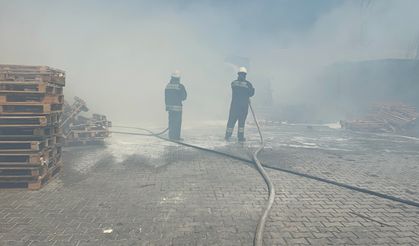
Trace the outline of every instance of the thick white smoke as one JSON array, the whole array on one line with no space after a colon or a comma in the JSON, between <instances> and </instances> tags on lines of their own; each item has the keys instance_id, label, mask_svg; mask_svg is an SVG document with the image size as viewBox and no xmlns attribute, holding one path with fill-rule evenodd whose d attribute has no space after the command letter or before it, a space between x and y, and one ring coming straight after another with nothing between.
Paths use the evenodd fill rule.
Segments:
<instances>
[{"instance_id":1,"label":"thick white smoke","mask_svg":"<svg viewBox=\"0 0 419 246\"><path fill-rule=\"evenodd\" d=\"M316 99L309 96L316 77L324 67L338 61L411 56L417 42L419 17L416 12L419 7L419 2L414 0L352 1L320 1L314 3L307 1L243 1L239 4L233 1L164 1L157 3L142 1L17 1L0 1L0 63L50 65L67 71L68 83L66 89L67 98L76 95L85 99L93 111L107 114L113 121L139 124L150 123L165 125L166 114L164 110L163 90L174 68L182 71L182 79L189 93L189 97L185 104L185 123L205 119L225 119L230 98L230 81L236 77L234 69L224 63L226 56L238 55L250 58L250 79L256 86L256 96L263 96L258 93L258 79L267 77L271 80L275 104L292 104Z\"/></svg>"}]
</instances>

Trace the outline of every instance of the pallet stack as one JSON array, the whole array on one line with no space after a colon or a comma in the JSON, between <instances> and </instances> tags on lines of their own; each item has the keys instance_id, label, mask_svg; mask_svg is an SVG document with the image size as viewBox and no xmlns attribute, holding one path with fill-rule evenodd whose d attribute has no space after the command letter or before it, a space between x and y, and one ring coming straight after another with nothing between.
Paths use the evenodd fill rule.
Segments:
<instances>
[{"instance_id":1,"label":"pallet stack","mask_svg":"<svg viewBox=\"0 0 419 246\"><path fill-rule=\"evenodd\" d=\"M409 131L413 128L417 126L418 122L419 114L415 107L398 102L388 102L371 105L373 106L370 109L368 114L362 116L358 119L350 121L340 121L342 128L359 131L382 132L401 133Z\"/></svg>"},{"instance_id":2,"label":"pallet stack","mask_svg":"<svg viewBox=\"0 0 419 246\"><path fill-rule=\"evenodd\" d=\"M92 118L82 116L78 116L75 120L72 126L70 132L66 136L65 141L67 146L82 145L92 145L103 144L105 143L105 139L109 137L110 135L109 127L111 127L111 122L107 120L106 116L98 114L93 114Z\"/></svg>"},{"instance_id":3,"label":"pallet stack","mask_svg":"<svg viewBox=\"0 0 419 246\"><path fill-rule=\"evenodd\" d=\"M72 105L66 102L65 101L64 108L64 112L61 123L65 144L67 146L94 145L101 145L105 143L105 139L110 136L110 132L111 122L107 120L107 116L99 114L93 114L92 117L87 117L79 115L82 112L86 112L89 110L86 104L81 98L75 97Z\"/></svg>"},{"instance_id":4,"label":"pallet stack","mask_svg":"<svg viewBox=\"0 0 419 246\"><path fill-rule=\"evenodd\" d=\"M63 132L63 136L65 137L70 134L71 128L71 127L74 123L77 117L81 112L85 112L89 111L89 109L86 104L84 100L83 100L78 97L74 97L74 101L71 105L66 101L64 101L64 105L63 116L61 117L60 126L62 128Z\"/></svg>"},{"instance_id":5,"label":"pallet stack","mask_svg":"<svg viewBox=\"0 0 419 246\"><path fill-rule=\"evenodd\" d=\"M44 66L0 65L0 187L25 187L31 189L39 189L60 170L62 163L61 159L62 149L62 135L59 123L63 108L64 99L63 90L65 83L65 72L60 70Z\"/></svg>"}]
</instances>

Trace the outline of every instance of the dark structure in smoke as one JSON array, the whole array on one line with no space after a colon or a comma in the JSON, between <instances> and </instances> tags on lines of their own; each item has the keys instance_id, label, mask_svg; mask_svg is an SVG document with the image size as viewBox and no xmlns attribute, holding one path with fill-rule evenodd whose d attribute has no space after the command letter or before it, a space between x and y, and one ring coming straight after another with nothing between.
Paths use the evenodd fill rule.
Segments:
<instances>
[{"instance_id":1,"label":"dark structure in smoke","mask_svg":"<svg viewBox=\"0 0 419 246\"><path fill-rule=\"evenodd\" d=\"M285 121L298 123L309 122L316 122L320 123L333 122L343 119L352 118L358 115L364 114L370 109L371 105L376 103L399 102L419 108L419 97L416 95L419 90L419 60L405 59L381 59L374 60L351 62L340 62L326 67L319 76L313 78L313 82L308 86L301 88L309 96L304 100L299 103L289 104L277 104L274 109L273 119L279 121Z\"/></svg>"},{"instance_id":2,"label":"dark structure in smoke","mask_svg":"<svg viewBox=\"0 0 419 246\"><path fill-rule=\"evenodd\" d=\"M329 108L336 116L341 118L345 116L344 114L356 114L361 113L373 103L380 102L401 102L419 107L419 97L416 95L419 90L419 60L397 59L384 59L382 60L377 60L354 62L348 62L335 64L327 68L324 74L320 79L320 85L317 92L321 99L319 106L323 108Z\"/></svg>"}]
</instances>

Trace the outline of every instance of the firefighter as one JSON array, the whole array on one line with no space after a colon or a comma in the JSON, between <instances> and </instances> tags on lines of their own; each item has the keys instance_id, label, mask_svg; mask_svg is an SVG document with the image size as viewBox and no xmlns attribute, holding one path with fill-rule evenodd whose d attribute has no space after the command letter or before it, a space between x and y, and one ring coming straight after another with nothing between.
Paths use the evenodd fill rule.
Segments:
<instances>
[{"instance_id":1,"label":"firefighter","mask_svg":"<svg viewBox=\"0 0 419 246\"><path fill-rule=\"evenodd\" d=\"M168 111L169 119L169 138L173 140L181 140L180 136L181 134L182 112L182 102L187 98L187 93L184 86L180 82L180 73L177 69L171 76L170 82L167 85L165 89L165 97L166 111Z\"/></svg>"},{"instance_id":2,"label":"firefighter","mask_svg":"<svg viewBox=\"0 0 419 246\"><path fill-rule=\"evenodd\" d=\"M232 98L226 132L225 137L227 141L231 138L236 122L238 121L238 141L243 142L245 141L244 134L244 130L245 122L247 117L249 104L249 98L253 96L255 92L254 88L250 82L246 80L247 70L245 67L241 67L240 66L237 79L231 83L232 93Z\"/></svg>"}]
</instances>

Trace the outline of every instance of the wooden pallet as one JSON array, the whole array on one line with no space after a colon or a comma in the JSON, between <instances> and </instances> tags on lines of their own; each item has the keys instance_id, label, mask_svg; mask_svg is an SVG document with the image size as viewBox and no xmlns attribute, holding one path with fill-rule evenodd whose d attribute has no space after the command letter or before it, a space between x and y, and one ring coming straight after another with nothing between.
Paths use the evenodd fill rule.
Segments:
<instances>
[{"instance_id":1,"label":"wooden pallet","mask_svg":"<svg viewBox=\"0 0 419 246\"><path fill-rule=\"evenodd\" d=\"M55 147L43 152L35 153L15 153L12 155L9 153L0 153L0 167L5 166L19 166L24 167L24 166L28 167L45 166L51 166L61 160L62 154L62 147ZM27 158L21 158L25 156ZM30 156L33 159L29 159Z\"/></svg>"},{"instance_id":2,"label":"wooden pallet","mask_svg":"<svg viewBox=\"0 0 419 246\"><path fill-rule=\"evenodd\" d=\"M46 166L0 166L0 180L3 181L7 180L20 178L25 179L37 179L38 177L43 175L48 169Z\"/></svg>"},{"instance_id":3,"label":"wooden pallet","mask_svg":"<svg viewBox=\"0 0 419 246\"><path fill-rule=\"evenodd\" d=\"M62 166L62 162L58 162L60 163L56 163L53 167L50 167L45 177L41 180L38 179L36 182L33 182L29 183L27 188L30 190L37 190L41 189L44 185L51 181L52 179L58 175L61 170Z\"/></svg>"},{"instance_id":4,"label":"wooden pallet","mask_svg":"<svg viewBox=\"0 0 419 246\"><path fill-rule=\"evenodd\" d=\"M34 94L57 95L62 95L63 93L63 88L62 86L58 86L54 84L44 82L36 81L37 80L31 81L8 81L0 80L0 93L17 93Z\"/></svg>"},{"instance_id":5,"label":"wooden pallet","mask_svg":"<svg viewBox=\"0 0 419 246\"><path fill-rule=\"evenodd\" d=\"M55 104L63 104L64 100L64 95L50 95L37 93L33 94L29 93L21 93L11 92L3 93L5 92L0 92L0 104L11 103L30 103Z\"/></svg>"},{"instance_id":6,"label":"wooden pallet","mask_svg":"<svg viewBox=\"0 0 419 246\"><path fill-rule=\"evenodd\" d=\"M31 175L15 175L14 177L10 175L3 175L8 177L3 178L0 175L0 188L25 188L31 190L38 190L42 188L46 184L54 178L60 171L62 167L62 161L56 163L50 167L43 173L39 176L35 177Z\"/></svg>"},{"instance_id":7,"label":"wooden pallet","mask_svg":"<svg viewBox=\"0 0 419 246\"><path fill-rule=\"evenodd\" d=\"M57 126L48 126L46 127L35 128L33 127L0 127L0 137L15 137L20 139L28 137L45 137L57 135L62 135L62 129Z\"/></svg>"},{"instance_id":8,"label":"wooden pallet","mask_svg":"<svg viewBox=\"0 0 419 246\"><path fill-rule=\"evenodd\" d=\"M36 128L49 126L58 125L61 116L61 112L56 112L58 113L53 113L45 115L40 116L36 115L32 116L20 116L0 115L0 129L7 128L28 128L32 127Z\"/></svg>"},{"instance_id":9,"label":"wooden pallet","mask_svg":"<svg viewBox=\"0 0 419 246\"><path fill-rule=\"evenodd\" d=\"M50 138L55 137L54 135L46 136L40 136L28 135L24 136L20 135L0 135L0 143L6 141L46 141Z\"/></svg>"},{"instance_id":10,"label":"wooden pallet","mask_svg":"<svg viewBox=\"0 0 419 246\"><path fill-rule=\"evenodd\" d=\"M29 140L25 141L14 141L0 140L0 153L7 152L24 152L37 151L41 151L48 147L48 140L32 141Z\"/></svg>"},{"instance_id":11,"label":"wooden pallet","mask_svg":"<svg viewBox=\"0 0 419 246\"><path fill-rule=\"evenodd\" d=\"M71 132L75 134L73 135L84 136L82 135L93 137L97 135L105 135L109 133L109 130L105 129L95 130L97 129L84 129L82 130L72 129Z\"/></svg>"},{"instance_id":12,"label":"wooden pallet","mask_svg":"<svg viewBox=\"0 0 419 246\"><path fill-rule=\"evenodd\" d=\"M53 136L47 139L47 146L49 147L62 146L64 143L64 138L60 135L56 135L54 136Z\"/></svg>"},{"instance_id":13,"label":"wooden pallet","mask_svg":"<svg viewBox=\"0 0 419 246\"><path fill-rule=\"evenodd\" d=\"M55 148L54 152L50 158L50 164L53 163L51 164L59 162L62 158L62 147L57 147L59 148Z\"/></svg>"},{"instance_id":14,"label":"wooden pallet","mask_svg":"<svg viewBox=\"0 0 419 246\"><path fill-rule=\"evenodd\" d=\"M63 139L62 135L37 136L24 136L14 135L8 136L10 135L0 135L0 152L11 151L39 151L45 148L49 147L53 147L56 145L60 145L63 143Z\"/></svg>"},{"instance_id":15,"label":"wooden pallet","mask_svg":"<svg viewBox=\"0 0 419 246\"><path fill-rule=\"evenodd\" d=\"M9 115L23 115L21 114L28 115L42 115L62 112L62 108L63 108L62 104L49 104L29 103L8 103L0 105L0 114Z\"/></svg>"},{"instance_id":16,"label":"wooden pallet","mask_svg":"<svg viewBox=\"0 0 419 246\"><path fill-rule=\"evenodd\" d=\"M27 165L27 164L32 165L40 165L44 164L44 160L43 158L44 156L42 152L34 153L13 153L9 152L11 153L0 153L0 165L9 165L14 163L18 164L16 163Z\"/></svg>"},{"instance_id":17,"label":"wooden pallet","mask_svg":"<svg viewBox=\"0 0 419 246\"><path fill-rule=\"evenodd\" d=\"M56 153L56 148L47 148L41 151L31 152L20 152L16 151L14 152L8 151L10 152L0 152L0 165L44 165L49 162L51 158L53 158Z\"/></svg>"},{"instance_id":18,"label":"wooden pallet","mask_svg":"<svg viewBox=\"0 0 419 246\"><path fill-rule=\"evenodd\" d=\"M54 83L63 86L65 85L65 72L61 70L45 66L35 66L13 65L0 65L0 80L39 80Z\"/></svg>"},{"instance_id":19,"label":"wooden pallet","mask_svg":"<svg viewBox=\"0 0 419 246\"><path fill-rule=\"evenodd\" d=\"M105 143L105 138L90 138L88 139L66 139L65 142L66 146L72 146L89 145L104 145Z\"/></svg>"}]
</instances>

